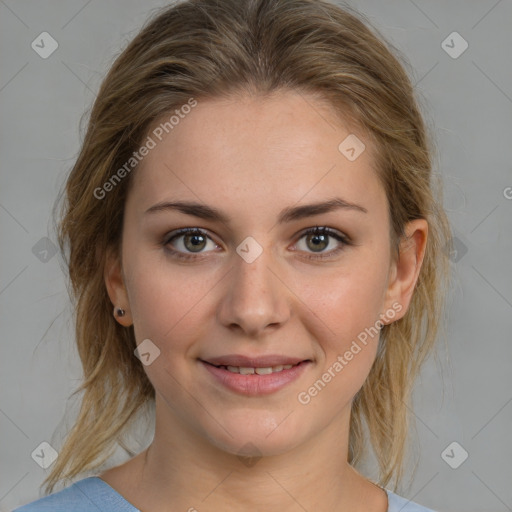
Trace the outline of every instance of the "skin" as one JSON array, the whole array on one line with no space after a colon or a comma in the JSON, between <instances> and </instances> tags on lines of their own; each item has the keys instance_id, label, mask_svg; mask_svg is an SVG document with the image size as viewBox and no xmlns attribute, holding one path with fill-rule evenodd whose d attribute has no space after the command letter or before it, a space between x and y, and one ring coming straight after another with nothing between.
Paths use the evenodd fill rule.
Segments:
<instances>
[{"instance_id":1,"label":"skin","mask_svg":"<svg viewBox=\"0 0 512 512\"><path fill-rule=\"evenodd\" d=\"M99 476L140 510L155 512L173 510L226 511L236 510L297 511L387 511L386 493L352 468L347 461L351 401L367 377L377 352L377 335L305 406L297 401L298 392L307 391L350 346L353 340L395 305L402 307L388 323L402 317L407 310L420 269L428 233L427 221L418 219L405 226L408 239L401 244L399 262L392 257L386 194L374 171L371 142L313 97L288 91L265 98L248 94L200 102L144 159L137 171L125 205L121 261L112 252L105 270L105 281L112 304L127 310L119 322L134 327L137 343L149 338L162 352L145 370L156 391L156 426L154 439L148 450ZM313 361L298 379L271 395L245 397L224 388L205 371L198 359L233 353L250 355L283 354ZM280 224L276 219L284 208L330 200L336 196L362 207L368 212L343 208ZM230 220L226 222L207 220L173 210L145 213L154 204L172 200L195 201L221 210ZM198 258L186 261L175 258L164 248L165 235L182 227L200 228L211 237L199 254L192 252L182 236L166 246ZM344 245L329 236L329 245L318 253L303 231L318 224L348 236L352 243ZM365 142L366 150L352 163L338 149L338 145L352 132ZM252 236L264 251L249 264L235 250L247 236ZM246 454L257 457L250 466L237 456L249 442ZM323 254L325 259L307 259Z\"/></svg>"}]
</instances>

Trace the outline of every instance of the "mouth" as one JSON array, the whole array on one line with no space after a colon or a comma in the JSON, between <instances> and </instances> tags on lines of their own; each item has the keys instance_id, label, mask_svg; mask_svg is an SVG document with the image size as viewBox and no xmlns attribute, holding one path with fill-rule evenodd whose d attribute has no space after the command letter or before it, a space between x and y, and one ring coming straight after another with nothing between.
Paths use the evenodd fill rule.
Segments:
<instances>
[{"instance_id":1,"label":"mouth","mask_svg":"<svg viewBox=\"0 0 512 512\"><path fill-rule=\"evenodd\" d=\"M294 365L290 364L262 367L245 367L226 365L212 365L217 368L221 368L233 373L236 373L244 375L251 375L255 374L260 375L266 375L279 372L290 369L300 363Z\"/></svg>"},{"instance_id":2,"label":"mouth","mask_svg":"<svg viewBox=\"0 0 512 512\"><path fill-rule=\"evenodd\" d=\"M312 363L311 359L294 358L279 356L267 356L255 358L234 355L207 359L209 360L198 359L210 375L214 377L214 381L234 392L245 395L262 395L276 392L300 377Z\"/></svg>"}]
</instances>

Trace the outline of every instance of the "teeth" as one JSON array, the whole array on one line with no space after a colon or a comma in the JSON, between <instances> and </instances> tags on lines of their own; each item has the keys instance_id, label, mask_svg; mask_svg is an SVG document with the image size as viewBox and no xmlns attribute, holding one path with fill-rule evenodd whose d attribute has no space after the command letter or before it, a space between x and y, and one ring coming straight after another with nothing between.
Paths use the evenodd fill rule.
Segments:
<instances>
[{"instance_id":1,"label":"teeth","mask_svg":"<svg viewBox=\"0 0 512 512\"><path fill-rule=\"evenodd\" d=\"M224 366L219 367L224 368L233 373L238 373L244 375L250 375L255 374L262 375L266 375L284 370L289 369L296 365L287 364L289 365L278 365L271 367L252 368L250 367Z\"/></svg>"},{"instance_id":2,"label":"teeth","mask_svg":"<svg viewBox=\"0 0 512 512\"><path fill-rule=\"evenodd\" d=\"M272 367L266 367L264 368L255 368L255 370L256 374L261 375L271 374L273 370L272 371Z\"/></svg>"}]
</instances>

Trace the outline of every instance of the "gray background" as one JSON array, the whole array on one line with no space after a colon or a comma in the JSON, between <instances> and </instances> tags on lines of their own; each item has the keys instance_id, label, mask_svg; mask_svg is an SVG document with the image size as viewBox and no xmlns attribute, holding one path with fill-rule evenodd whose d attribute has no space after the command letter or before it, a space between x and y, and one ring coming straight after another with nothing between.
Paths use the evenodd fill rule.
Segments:
<instances>
[{"instance_id":1,"label":"gray background","mask_svg":"<svg viewBox=\"0 0 512 512\"><path fill-rule=\"evenodd\" d=\"M435 131L439 155L436 167L445 182L445 204L455 232L457 252L451 255L454 274L447 316L446 340L441 339L438 362L429 360L415 389L416 438L419 464L401 490L404 496L440 511L497 512L512 510L512 271L512 144L511 1L366 0L351 2L409 59L413 78L429 123ZM42 469L30 455L44 440L58 448L59 436L69 426L74 412L68 397L79 383L80 367L74 346L69 302L59 256L52 253L51 213L54 199L78 151L80 140L79 119L92 102L101 80L112 61L145 20L151 8L165 5L165 1L0 0L0 131L1 157L0 218L1 231L0 312L2 336L0 403L1 462L0 511L6 511L40 496L38 488L49 469ZM30 46L42 31L48 31L59 44L57 51L44 60ZM455 30L470 46L457 58L451 57L441 44ZM453 440L460 444L447 454L452 465L460 461L463 448L470 456L455 470L440 455ZM460 52L462 41L448 38L449 52Z\"/></svg>"}]
</instances>

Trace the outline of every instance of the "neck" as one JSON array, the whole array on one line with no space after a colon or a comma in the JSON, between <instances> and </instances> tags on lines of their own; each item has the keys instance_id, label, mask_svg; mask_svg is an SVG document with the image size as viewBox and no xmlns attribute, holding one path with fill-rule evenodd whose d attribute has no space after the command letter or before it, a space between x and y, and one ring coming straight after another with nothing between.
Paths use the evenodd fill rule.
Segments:
<instances>
[{"instance_id":1,"label":"neck","mask_svg":"<svg viewBox=\"0 0 512 512\"><path fill-rule=\"evenodd\" d=\"M218 448L202 436L175 424L171 429L168 418L160 422L157 416L154 440L148 449L132 460L137 462L130 488L137 489L137 494L125 494L130 501L143 512L157 512L169 510L169 504L175 510L207 512L249 510L264 510L269 512L316 511L368 511L385 512L387 508L387 497L385 492L367 480L347 463L349 412L329 425L318 435L284 454L249 458L231 454Z\"/></svg>"}]
</instances>

